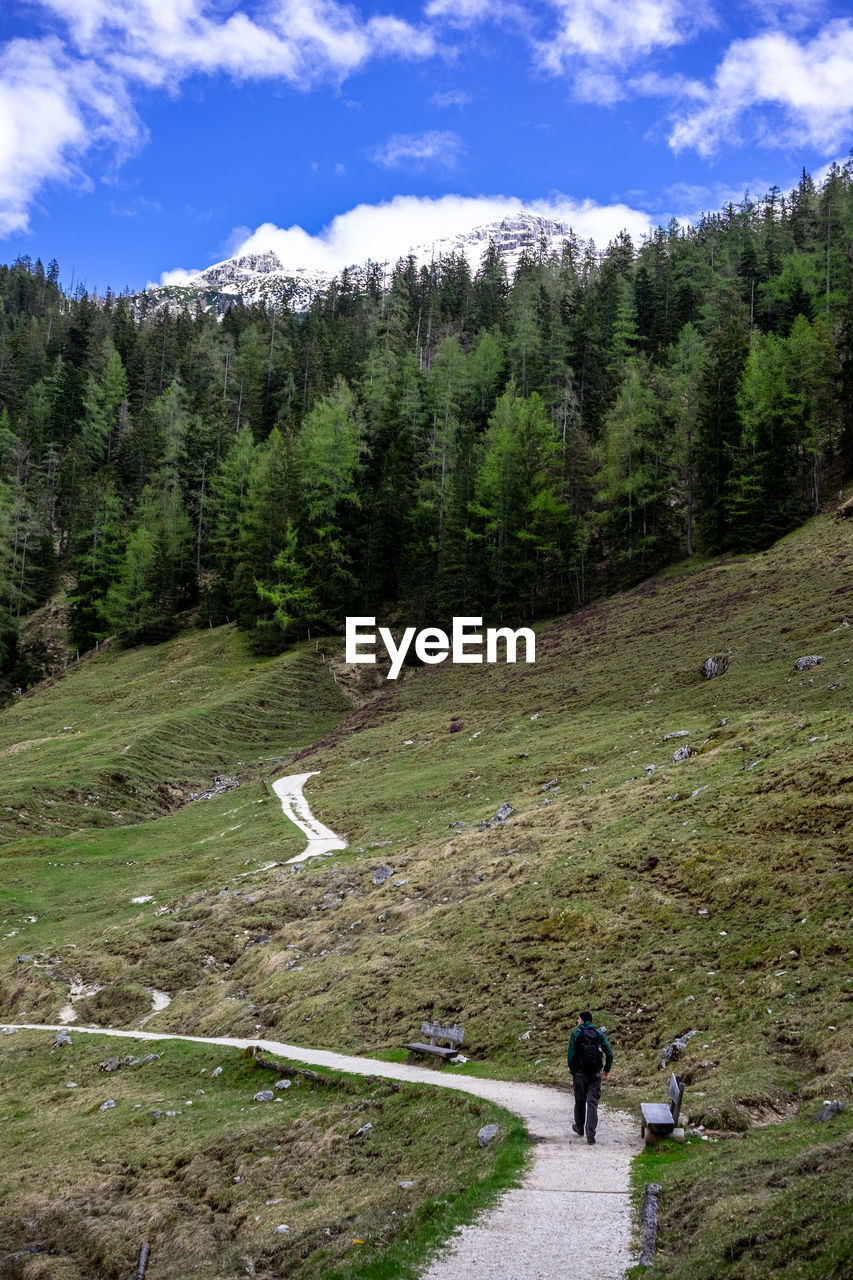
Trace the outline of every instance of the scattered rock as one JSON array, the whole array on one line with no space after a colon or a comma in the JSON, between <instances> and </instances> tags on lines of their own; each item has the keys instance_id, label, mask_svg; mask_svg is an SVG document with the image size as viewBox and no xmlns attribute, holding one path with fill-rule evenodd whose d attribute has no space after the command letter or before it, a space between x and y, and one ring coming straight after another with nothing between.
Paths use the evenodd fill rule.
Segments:
<instances>
[{"instance_id":1,"label":"scattered rock","mask_svg":"<svg viewBox=\"0 0 853 1280\"><path fill-rule=\"evenodd\" d=\"M287 1089L291 1087L291 1081L287 1079L281 1079L276 1081L274 1085L274 1090L283 1090Z\"/></svg>"},{"instance_id":2,"label":"scattered rock","mask_svg":"<svg viewBox=\"0 0 853 1280\"><path fill-rule=\"evenodd\" d=\"M391 840L383 840L381 841L374 842L369 845L370 849L385 847L391 844Z\"/></svg>"},{"instance_id":3,"label":"scattered rock","mask_svg":"<svg viewBox=\"0 0 853 1280\"><path fill-rule=\"evenodd\" d=\"M414 1186L414 1182L410 1180L405 1180L398 1183L399 1187L403 1189L410 1189Z\"/></svg>"},{"instance_id":4,"label":"scattered rock","mask_svg":"<svg viewBox=\"0 0 853 1280\"><path fill-rule=\"evenodd\" d=\"M518 1038L520 1041L526 1041L530 1039L530 1032L529 1030L521 1034Z\"/></svg>"},{"instance_id":5,"label":"scattered rock","mask_svg":"<svg viewBox=\"0 0 853 1280\"><path fill-rule=\"evenodd\" d=\"M467 1063L468 1059L462 1054L458 1054L448 1060L450 1063L456 1065L461 1065Z\"/></svg>"},{"instance_id":6,"label":"scattered rock","mask_svg":"<svg viewBox=\"0 0 853 1280\"><path fill-rule=\"evenodd\" d=\"M676 749L673 754L672 763L674 764L686 761L687 759L696 754L695 749L688 746L683 746Z\"/></svg>"},{"instance_id":7,"label":"scattered rock","mask_svg":"<svg viewBox=\"0 0 853 1280\"><path fill-rule=\"evenodd\" d=\"M682 1036L676 1039L662 1050L661 1069L665 1068L668 1062L678 1058L680 1054L686 1047L688 1041L697 1034L699 1030L693 1029L687 1032Z\"/></svg>"},{"instance_id":8,"label":"scattered rock","mask_svg":"<svg viewBox=\"0 0 853 1280\"><path fill-rule=\"evenodd\" d=\"M201 793L190 793L189 798L189 802L213 798L226 793L241 786L240 780L236 777L223 775L214 777L211 788Z\"/></svg>"},{"instance_id":9,"label":"scattered rock","mask_svg":"<svg viewBox=\"0 0 853 1280\"><path fill-rule=\"evenodd\" d=\"M128 1064L130 1067L135 1068L160 1059L160 1054L152 1053L138 1059L131 1058Z\"/></svg>"},{"instance_id":10,"label":"scattered rock","mask_svg":"<svg viewBox=\"0 0 853 1280\"><path fill-rule=\"evenodd\" d=\"M645 773L647 777L651 777L655 773L656 769L656 764L649 764L645 766Z\"/></svg>"},{"instance_id":11,"label":"scattered rock","mask_svg":"<svg viewBox=\"0 0 853 1280\"><path fill-rule=\"evenodd\" d=\"M211 1072L211 1078L215 1078L222 1074L223 1069L220 1065Z\"/></svg>"},{"instance_id":12,"label":"scattered rock","mask_svg":"<svg viewBox=\"0 0 853 1280\"><path fill-rule=\"evenodd\" d=\"M495 1124L490 1124L482 1127L478 1132L477 1137L479 1147L485 1147L499 1134L499 1126Z\"/></svg>"},{"instance_id":13,"label":"scattered rock","mask_svg":"<svg viewBox=\"0 0 853 1280\"><path fill-rule=\"evenodd\" d=\"M714 678L724 673L728 670L729 660L726 655L720 655L707 658L702 667L702 672L705 678L709 680Z\"/></svg>"},{"instance_id":14,"label":"scattered rock","mask_svg":"<svg viewBox=\"0 0 853 1280\"><path fill-rule=\"evenodd\" d=\"M71 1046L72 1042L68 1033L64 1030L59 1030L57 1033L53 1048L60 1048L66 1045Z\"/></svg>"},{"instance_id":15,"label":"scattered rock","mask_svg":"<svg viewBox=\"0 0 853 1280\"><path fill-rule=\"evenodd\" d=\"M559 779L555 777L540 787L541 792L546 792L558 786L559 784Z\"/></svg>"},{"instance_id":16,"label":"scattered rock","mask_svg":"<svg viewBox=\"0 0 853 1280\"><path fill-rule=\"evenodd\" d=\"M274 1091L270 1089L265 1089L257 1092L254 1096L254 1100L260 1103L264 1103L270 1101L274 1098Z\"/></svg>"},{"instance_id":17,"label":"scattered rock","mask_svg":"<svg viewBox=\"0 0 853 1280\"><path fill-rule=\"evenodd\" d=\"M373 1130L373 1126L371 1122L367 1122L367 1123L357 1130L354 1136L361 1136L366 1134Z\"/></svg>"},{"instance_id":18,"label":"scattered rock","mask_svg":"<svg viewBox=\"0 0 853 1280\"><path fill-rule=\"evenodd\" d=\"M280 1224L275 1229L275 1234L282 1234L290 1232L290 1227L285 1224Z\"/></svg>"},{"instance_id":19,"label":"scattered rock","mask_svg":"<svg viewBox=\"0 0 853 1280\"><path fill-rule=\"evenodd\" d=\"M804 671L813 669L824 662L824 657L821 655L807 655L797 659L796 666L797 670Z\"/></svg>"},{"instance_id":20,"label":"scattered rock","mask_svg":"<svg viewBox=\"0 0 853 1280\"><path fill-rule=\"evenodd\" d=\"M4 1035L8 1035L15 1034L19 1029L15 1027L4 1026L0 1031ZM65 1032L59 1032L58 1034L57 1041L54 1046L55 1047L61 1043L70 1043L70 1040L61 1040L60 1037L64 1036Z\"/></svg>"},{"instance_id":21,"label":"scattered rock","mask_svg":"<svg viewBox=\"0 0 853 1280\"><path fill-rule=\"evenodd\" d=\"M497 810L491 819L482 821L479 826L479 830L485 830L490 829L494 826L499 825L506 821L511 814L515 811L513 806L505 801Z\"/></svg>"},{"instance_id":22,"label":"scattered rock","mask_svg":"<svg viewBox=\"0 0 853 1280\"><path fill-rule=\"evenodd\" d=\"M817 1123L826 1121L845 1109L842 1102L836 1101L825 1101L813 1118L813 1122Z\"/></svg>"},{"instance_id":23,"label":"scattered rock","mask_svg":"<svg viewBox=\"0 0 853 1280\"><path fill-rule=\"evenodd\" d=\"M117 1104L115 1099L108 1099L99 1107L99 1111L105 1111L109 1109L115 1108Z\"/></svg>"},{"instance_id":24,"label":"scattered rock","mask_svg":"<svg viewBox=\"0 0 853 1280\"><path fill-rule=\"evenodd\" d=\"M20 964L23 963L30 962L32 958L29 954L18 954L16 957L16 962Z\"/></svg>"},{"instance_id":25,"label":"scattered rock","mask_svg":"<svg viewBox=\"0 0 853 1280\"><path fill-rule=\"evenodd\" d=\"M689 736L690 731L682 730L670 732L664 735L663 741L668 741L670 740Z\"/></svg>"},{"instance_id":26,"label":"scattered rock","mask_svg":"<svg viewBox=\"0 0 853 1280\"><path fill-rule=\"evenodd\" d=\"M378 886L384 884L394 873L394 869L387 864L381 864L374 872L372 879L373 885Z\"/></svg>"},{"instance_id":27,"label":"scattered rock","mask_svg":"<svg viewBox=\"0 0 853 1280\"><path fill-rule=\"evenodd\" d=\"M99 1070L106 1072L111 1072L117 1070L121 1064L119 1057L115 1056L102 1061L99 1065Z\"/></svg>"}]
</instances>

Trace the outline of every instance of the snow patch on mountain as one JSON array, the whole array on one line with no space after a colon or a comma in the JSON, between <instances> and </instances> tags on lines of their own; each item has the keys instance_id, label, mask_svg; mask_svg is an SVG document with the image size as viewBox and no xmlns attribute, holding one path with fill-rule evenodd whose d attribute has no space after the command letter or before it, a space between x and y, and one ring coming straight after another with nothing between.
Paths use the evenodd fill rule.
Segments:
<instances>
[{"instance_id":1,"label":"snow patch on mountain","mask_svg":"<svg viewBox=\"0 0 853 1280\"><path fill-rule=\"evenodd\" d=\"M272 250L261 253L249 253L227 259L188 277L183 283L150 286L140 298L157 308L201 305L204 309L223 313L234 303L280 306L286 302L294 312L306 311L316 294L329 288L337 273L283 262ZM461 233L410 247L410 253L419 267L452 255L465 255L472 273L477 271L490 242L498 248L511 279L524 253L559 252L564 241L573 234L568 223L529 212L520 212ZM384 274L394 268L395 262L378 263L352 263L348 269L351 276L362 281L372 265L378 265Z\"/></svg>"}]
</instances>

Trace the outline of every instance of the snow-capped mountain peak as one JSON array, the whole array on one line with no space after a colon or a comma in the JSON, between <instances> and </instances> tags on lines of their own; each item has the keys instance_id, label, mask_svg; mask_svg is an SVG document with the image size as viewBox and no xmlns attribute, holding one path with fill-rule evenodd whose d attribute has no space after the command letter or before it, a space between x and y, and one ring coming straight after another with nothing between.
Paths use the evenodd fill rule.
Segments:
<instances>
[{"instance_id":1,"label":"snow-capped mountain peak","mask_svg":"<svg viewBox=\"0 0 853 1280\"><path fill-rule=\"evenodd\" d=\"M183 284L154 286L145 291L157 307L200 303L205 308L223 313L232 303L280 305L285 302L295 311L306 311L314 296L328 287L345 266L358 277L368 269L369 262L341 264L339 272L282 261L276 252L269 250L259 253L247 253L224 260L189 277ZM568 224L538 214L522 211L502 219L433 241L414 245L403 257L412 256L419 267L452 255L465 255L472 273L477 271L490 244L497 246L511 279L524 253L535 254L542 248L548 253L559 250L572 231ZM380 265L391 269L396 259Z\"/></svg>"}]
</instances>

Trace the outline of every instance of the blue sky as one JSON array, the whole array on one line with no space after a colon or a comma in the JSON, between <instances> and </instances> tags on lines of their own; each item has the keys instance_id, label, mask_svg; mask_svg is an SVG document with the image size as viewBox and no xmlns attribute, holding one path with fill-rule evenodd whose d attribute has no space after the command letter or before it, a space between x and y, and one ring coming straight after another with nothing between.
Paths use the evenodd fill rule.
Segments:
<instances>
[{"instance_id":1,"label":"blue sky","mask_svg":"<svg viewBox=\"0 0 853 1280\"><path fill-rule=\"evenodd\" d=\"M204 267L242 248L273 248L294 265L338 266L372 257L378 261L458 228L482 224L520 204L553 213L602 245L624 225L635 235L672 216L687 218L773 184L792 186L803 166L816 175L833 159L846 160L853 144L853 13L849 5L803 0L704 4L685 0L426 0L348 5L319 0L7 0L0 12L0 261L24 254L59 259L63 282L119 290Z\"/></svg>"}]
</instances>

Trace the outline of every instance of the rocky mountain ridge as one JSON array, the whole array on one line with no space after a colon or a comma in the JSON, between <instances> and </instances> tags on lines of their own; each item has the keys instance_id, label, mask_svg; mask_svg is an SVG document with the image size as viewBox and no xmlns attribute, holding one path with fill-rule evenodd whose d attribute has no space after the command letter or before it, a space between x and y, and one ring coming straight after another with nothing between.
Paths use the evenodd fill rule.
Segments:
<instances>
[{"instance_id":1,"label":"rocky mountain ridge","mask_svg":"<svg viewBox=\"0 0 853 1280\"><path fill-rule=\"evenodd\" d=\"M262 253L235 256L196 273L184 285L170 284L151 287L138 296L137 302L158 309L200 305L203 309L223 314L231 304L253 305L263 303L279 306L286 302L295 312L305 311L318 293L328 288L340 273L283 262L273 250ZM412 246L409 251L419 267L452 255L465 255L473 273L477 270L490 243L498 247L511 280L524 253L559 252L564 241L573 234L569 224L536 214L523 212L433 241ZM352 263L346 268L351 276L361 280L378 267L384 275L397 261L397 257L385 262Z\"/></svg>"}]
</instances>

